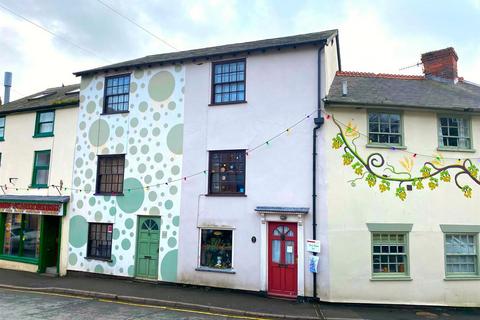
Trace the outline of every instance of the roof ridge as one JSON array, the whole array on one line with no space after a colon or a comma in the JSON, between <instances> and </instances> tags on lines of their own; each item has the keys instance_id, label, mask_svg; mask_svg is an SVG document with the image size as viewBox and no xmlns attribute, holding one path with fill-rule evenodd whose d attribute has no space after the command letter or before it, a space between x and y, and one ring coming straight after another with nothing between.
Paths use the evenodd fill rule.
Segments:
<instances>
[{"instance_id":1,"label":"roof ridge","mask_svg":"<svg viewBox=\"0 0 480 320\"><path fill-rule=\"evenodd\" d=\"M405 75L399 74L379 73L367 72L347 71L337 71L335 75L340 76L354 77L373 78L395 79L408 80L425 80L425 77L422 75Z\"/></svg>"}]
</instances>

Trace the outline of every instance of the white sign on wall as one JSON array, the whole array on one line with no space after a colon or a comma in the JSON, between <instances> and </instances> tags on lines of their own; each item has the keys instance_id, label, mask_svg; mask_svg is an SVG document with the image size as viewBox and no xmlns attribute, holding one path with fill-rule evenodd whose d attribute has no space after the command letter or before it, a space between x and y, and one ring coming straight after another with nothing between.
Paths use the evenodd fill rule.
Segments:
<instances>
[{"instance_id":1,"label":"white sign on wall","mask_svg":"<svg viewBox=\"0 0 480 320\"><path fill-rule=\"evenodd\" d=\"M307 242L307 246L306 250L309 252L311 252L320 253L321 248L321 244L319 240L314 240L308 239Z\"/></svg>"}]
</instances>

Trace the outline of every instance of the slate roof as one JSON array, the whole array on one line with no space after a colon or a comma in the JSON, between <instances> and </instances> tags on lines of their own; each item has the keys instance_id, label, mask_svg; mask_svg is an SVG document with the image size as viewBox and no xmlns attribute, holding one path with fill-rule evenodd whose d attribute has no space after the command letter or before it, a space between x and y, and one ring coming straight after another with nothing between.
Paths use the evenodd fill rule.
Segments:
<instances>
[{"instance_id":1,"label":"slate roof","mask_svg":"<svg viewBox=\"0 0 480 320\"><path fill-rule=\"evenodd\" d=\"M79 93L75 91L80 88L80 84L76 84L53 88L50 88L8 103L0 105L0 115L19 112L27 112L50 108L57 108L69 106L78 106L79 100Z\"/></svg>"},{"instance_id":2,"label":"slate roof","mask_svg":"<svg viewBox=\"0 0 480 320\"><path fill-rule=\"evenodd\" d=\"M68 203L71 197L67 196L47 196L25 195L0 195L0 202L23 202L28 201L28 202L51 203Z\"/></svg>"},{"instance_id":3,"label":"slate roof","mask_svg":"<svg viewBox=\"0 0 480 320\"><path fill-rule=\"evenodd\" d=\"M183 51L152 55L141 58L118 63L87 70L75 72L74 75L79 76L95 72L134 67L138 67L151 64L170 63L180 63L197 59L203 59L217 57L222 55L246 53L250 52L289 47L320 44L326 42L339 33L337 29L319 32L283 37L225 45L198 49Z\"/></svg>"},{"instance_id":4,"label":"slate roof","mask_svg":"<svg viewBox=\"0 0 480 320\"><path fill-rule=\"evenodd\" d=\"M296 214L300 213L307 214L309 210L309 208L305 207L284 207L264 206L257 206L254 210L258 212L275 213L292 213Z\"/></svg>"},{"instance_id":5,"label":"slate roof","mask_svg":"<svg viewBox=\"0 0 480 320\"><path fill-rule=\"evenodd\" d=\"M395 106L421 108L472 111L480 112L480 86L465 81L461 78L455 85L453 82L443 82L436 80L428 79L423 76L413 76L382 74L351 72L337 72L326 99L326 103L331 106L333 104L384 106ZM342 96L342 83L345 79L347 83L348 92L346 96Z\"/></svg>"}]
</instances>

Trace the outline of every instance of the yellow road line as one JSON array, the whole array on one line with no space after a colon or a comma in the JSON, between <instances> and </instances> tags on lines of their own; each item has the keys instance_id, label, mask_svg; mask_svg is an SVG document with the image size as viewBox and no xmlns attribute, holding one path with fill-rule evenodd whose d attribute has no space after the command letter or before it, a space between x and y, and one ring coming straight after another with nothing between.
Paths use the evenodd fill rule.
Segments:
<instances>
[{"instance_id":1,"label":"yellow road line","mask_svg":"<svg viewBox=\"0 0 480 320\"><path fill-rule=\"evenodd\" d=\"M65 294L55 293L36 291L8 288L0 288L0 290L17 291L15 292L31 293L40 294L50 296L55 296L86 300L96 300L100 302L120 304L124 305L140 307L152 308L164 310L191 313L213 316L218 316L228 318L250 320L268 320L268 318L251 317L247 316L231 315L212 312L202 311L171 307L150 305L144 304L134 303L119 301L108 299L96 299L92 297L83 297L78 295L72 294Z\"/></svg>"},{"instance_id":2,"label":"yellow road line","mask_svg":"<svg viewBox=\"0 0 480 320\"><path fill-rule=\"evenodd\" d=\"M268 318L249 317L247 316L231 315L211 312L194 310L180 308L161 306L150 305L135 303L125 302L113 300L105 299L98 299L98 301L110 303L120 304L132 306L152 308L160 309L164 310L191 313L207 315L214 316L219 316L229 318L239 319L252 320L268 320Z\"/></svg>"}]
</instances>

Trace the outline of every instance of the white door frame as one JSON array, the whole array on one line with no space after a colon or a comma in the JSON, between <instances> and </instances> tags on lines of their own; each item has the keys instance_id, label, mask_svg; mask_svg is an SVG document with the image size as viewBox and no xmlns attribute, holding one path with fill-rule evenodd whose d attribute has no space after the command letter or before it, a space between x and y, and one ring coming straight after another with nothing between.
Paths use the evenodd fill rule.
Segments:
<instances>
[{"instance_id":1,"label":"white door frame","mask_svg":"<svg viewBox=\"0 0 480 320\"><path fill-rule=\"evenodd\" d=\"M268 292L268 222L274 222L297 223L297 252L298 256L297 265L297 296L304 296L305 292L304 277L305 273L304 266L305 257L304 248L304 214L290 213L282 213L260 212L261 220L261 224L260 243L261 247L260 254L261 254L260 261L260 271L261 291Z\"/></svg>"}]
</instances>

